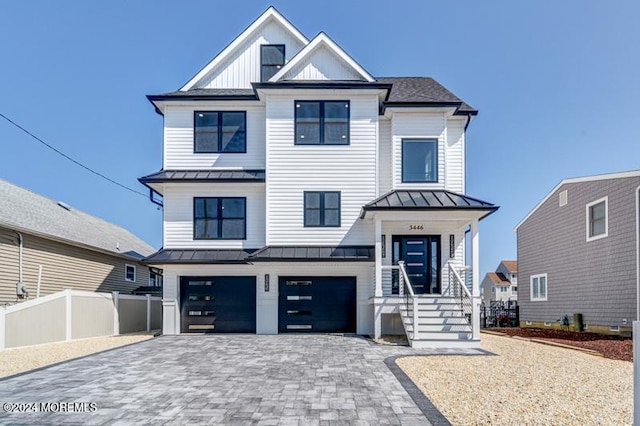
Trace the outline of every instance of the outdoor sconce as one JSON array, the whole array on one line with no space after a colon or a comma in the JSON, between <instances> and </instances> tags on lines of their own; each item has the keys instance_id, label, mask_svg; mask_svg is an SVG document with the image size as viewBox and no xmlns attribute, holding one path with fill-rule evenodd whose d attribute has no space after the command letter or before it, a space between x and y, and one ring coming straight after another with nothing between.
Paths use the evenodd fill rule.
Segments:
<instances>
[{"instance_id":1,"label":"outdoor sconce","mask_svg":"<svg viewBox=\"0 0 640 426\"><path fill-rule=\"evenodd\" d=\"M269 292L270 291L269 274L265 274L264 279L264 290L265 292Z\"/></svg>"}]
</instances>

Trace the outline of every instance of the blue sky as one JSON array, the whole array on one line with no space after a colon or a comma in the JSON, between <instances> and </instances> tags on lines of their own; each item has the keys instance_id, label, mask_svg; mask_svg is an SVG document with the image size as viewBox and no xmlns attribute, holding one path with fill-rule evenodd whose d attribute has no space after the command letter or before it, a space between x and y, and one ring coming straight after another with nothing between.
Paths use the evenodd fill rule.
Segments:
<instances>
[{"instance_id":1,"label":"blue sky","mask_svg":"<svg viewBox=\"0 0 640 426\"><path fill-rule=\"evenodd\" d=\"M144 96L178 89L272 3L309 38L323 30L374 76L432 76L481 112L469 127L467 151L467 194L501 205L500 211L481 223L481 271L495 269L500 259L516 257L514 226L562 178L640 168L639 121L640 1L564 1L560 2L468 1L326 1L314 4L300 1L157 1L61 2L18 0L0 2L0 111L69 155L120 182L146 193L136 179L161 168L162 121ZM156 247L160 247L162 213L146 199L105 182L61 158L0 119L0 177L127 228Z\"/></svg>"}]
</instances>

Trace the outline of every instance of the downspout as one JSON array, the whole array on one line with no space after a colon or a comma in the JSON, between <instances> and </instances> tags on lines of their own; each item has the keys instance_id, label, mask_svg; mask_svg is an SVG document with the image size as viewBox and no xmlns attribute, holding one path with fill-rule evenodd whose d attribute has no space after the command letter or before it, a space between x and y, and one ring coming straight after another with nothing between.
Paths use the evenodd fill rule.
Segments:
<instances>
[{"instance_id":1,"label":"downspout","mask_svg":"<svg viewBox=\"0 0 640 426\"><path fill-rule=\"evenodd\" d=\"M636 190L636 295L637 299L636 314L636 319L640 322L640 185Z\"/></svg>"},{"instance_id":2,"label":"downspout","mask_svg":"<svg viewBox=\"0 0 640 426\"><path fill-rule=\"evenodd\" d=\"M21 233L17 231L15 231L18 236L19 248L19 283L23 283L23 237Z\"/></svg>"}]
</instances>

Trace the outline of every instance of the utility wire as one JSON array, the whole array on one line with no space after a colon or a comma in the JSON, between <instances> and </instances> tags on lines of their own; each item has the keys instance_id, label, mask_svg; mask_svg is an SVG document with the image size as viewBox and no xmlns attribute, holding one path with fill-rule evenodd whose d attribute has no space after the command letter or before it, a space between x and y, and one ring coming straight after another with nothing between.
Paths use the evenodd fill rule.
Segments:
<instances>
[{"instance_id":1,"label":"utility wire","mask_svg":"<svg viewBox=\"0 0 640 426\"><path fill-rule=\"evenodd\" d=\"M6 116L0 112L0 116L8 122L47 147L63 157L79 166L84 169L106 180L111 183L116 185L122 188L142 196L148 199L148 194L143 193L118 182L108 177L103 174L92 169L88 167L57 149L32 133Z\"/></svg>"}]
</instances>

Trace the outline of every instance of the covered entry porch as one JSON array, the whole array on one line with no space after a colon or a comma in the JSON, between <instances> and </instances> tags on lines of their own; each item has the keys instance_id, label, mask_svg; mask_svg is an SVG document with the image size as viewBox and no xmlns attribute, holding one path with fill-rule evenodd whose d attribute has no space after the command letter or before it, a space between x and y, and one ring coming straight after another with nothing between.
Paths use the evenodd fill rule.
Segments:
<instances>
[{"instance_id":1,"label":"covered entry porch","mask_svg":"<svg viewBox=\"0 0 640 426\"><path fill-rule=\"evenodd\" d=\"M470 197L443 190L395 190L364 206L361 219L373 221L375 233L375 250L374 295L370 300L374 313L374 334L377 339L383 334L405 334L413 347L479 347L480 294L479 283L479 221L499 208L495 205ZM466 252L466 244L470 252Z\"/></svg>"}]
</instances>

